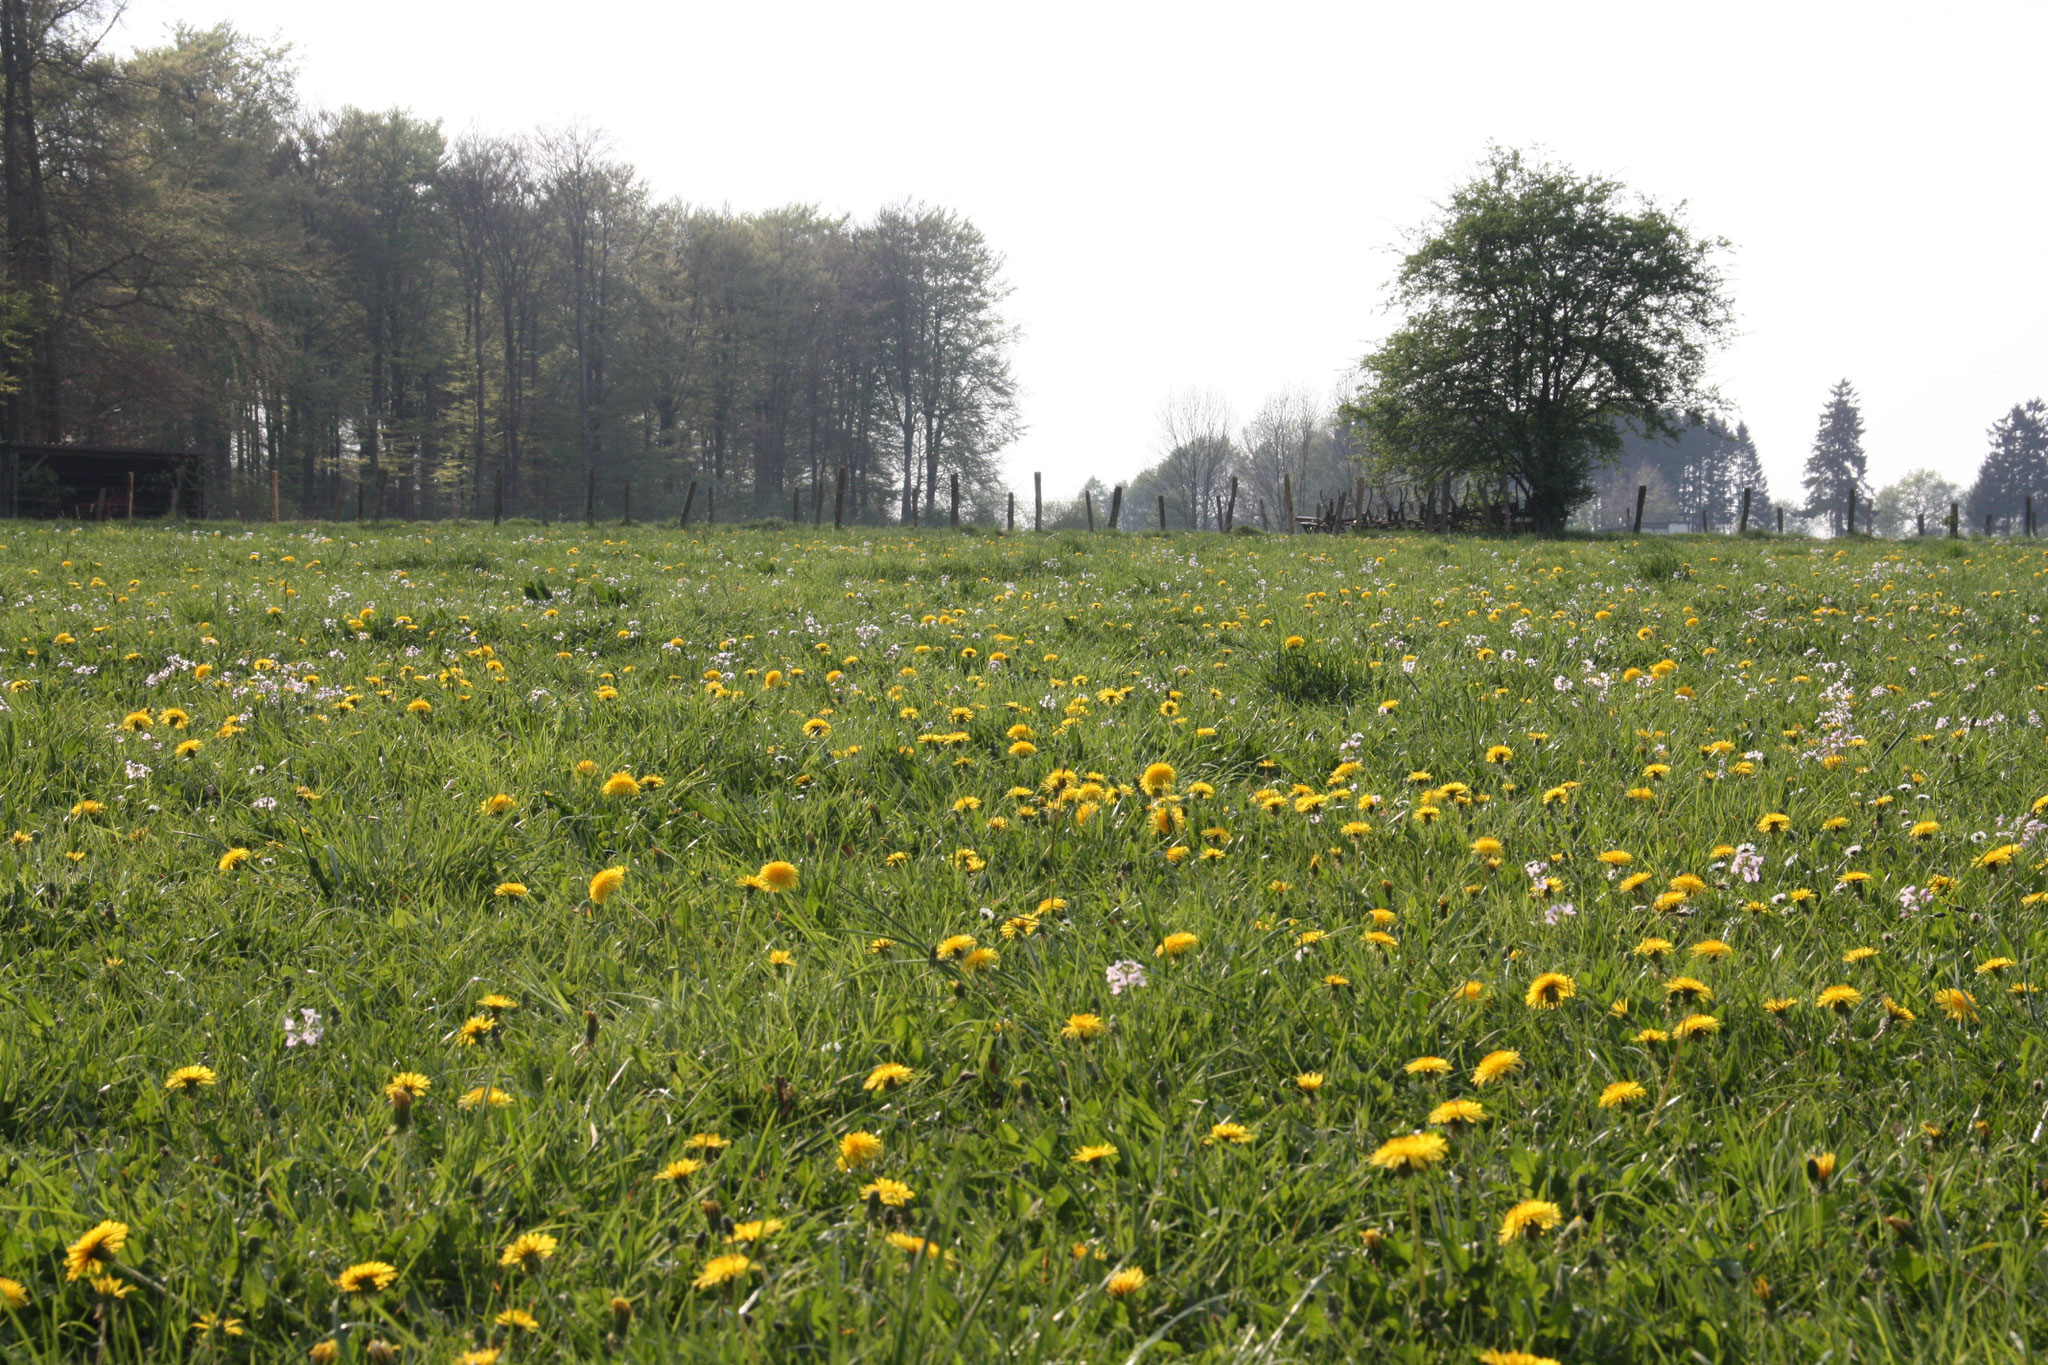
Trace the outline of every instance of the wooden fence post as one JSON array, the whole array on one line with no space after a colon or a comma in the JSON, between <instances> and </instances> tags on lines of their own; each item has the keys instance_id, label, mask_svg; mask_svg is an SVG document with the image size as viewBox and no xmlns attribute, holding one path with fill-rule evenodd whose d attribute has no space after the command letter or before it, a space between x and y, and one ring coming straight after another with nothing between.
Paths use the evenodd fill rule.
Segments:
<instances>
[{"instance_id":1,"label":"wooden fence post","mask_svg":"<svg viewBox=\"0 0 2048 1365\"><path fill-rule=\"evenodd\" d=\"M1776 530L1778 535L1782 536L1784 533L1784 508L1781 506L1776 509Z\"/></svg>"},{"instance_id":2,"label":"wooden fence post","mask_svg":"<svg viewBox=\"0 0 2048 1365\"><path fill-rule=\"evenodd\" d=\"M1959 538L1959 504L1952 502L1948 522L1948 534L1951 539Z\"/></svg>"},{"instance_id":3,"label":"wooden fence post","mask_svg":"<svg viewBox=\"0 0 2048 1365\"><path fill-rule=\"evenodd\" d=\"M1847 489L1847 534L1851 536L1855 535L1856 489L1853 484Z\"/></svg>"},{"instance_id":4,"label":"wooden fence post","mask_svg":"<svg viewBox=\"0 0 2048 1365\"><path fill-rule=\"evenodd\" d=\"M1087 525L1090 532L1095 531L1095 520L1092 503L1092 490L1084 488L1084 502L1087 519Z\"/></svg>"},{"instance_id":5,"label":"wooden fence post","mask_svg":"<svg viewBox=\"0 0 2048 1365\"><path fill-rule=\"evenodd\" d=\"M127 476L128 489L126 519L132 522L135 517L135 473L131 468Z\"/></svg>"},{"instance_id":6,"label":"wooden fence post","mask_svg":"<svg viewBox=\"0 0 2048 1365\"><path fill-rule=\"evenodd\" d=\"M1034 471L1034 531L1042 531L1042 473Z\"/></svg>"},{"instance_id":7,"label":"wooden fence post","mask_svg":"<svg viewBox=\"0 0 2048 1365\"><path fill-rule=\"evenodd\" d=\"M1223 520L1222 530L1227 533L1234 527L1234 512L1238 494L1239 482L1237 475L1232 475L1230 482L1229 500Z\"/></svg>"},{"instance_id":8,"label":"wooden fence post","mask_svg":"<svg viewBox=\"0 0 2048 1365\"><path fill-rule=\"evenodd\" d=\"M824 495L824 486L822 478L814 475L813 484L813 524L814 528L822 526L822 515Z\"/></svg>"},{"instance_id":9,"label":"wooden fence post","mask_svg":"<svg viewBox=\"0 0 2048 1365\"><path fill-rule=\"evenodd\" d=\"M846 466L838 466L834 504L834 519L835 531L843 527L843 516L848 474Z\"/></svg>"},{"instance_id":10,"label":"wooden fence post","mask_svg":"<svg viewBox=\"0 0 2048 1365\"><path fill-rule=\"evenodd\" d=\"M1167 529L1166 504L1163 493L1158 495L1157 505L1158 521L1158 530L1163 532Z\"/></svg>"},{"instance_id":11,"label":"wooden fence post","mask_svg":"<svg viewBox=\"0 0 2048 1365\"><path fill-rule=\"evenodd\" d=\"M693 478L687 487L684 501L679 518L679 529L687 528L697 491L697 481Z\"/></svg>"},{"instance_id":12,"label":"wooden fence post","mask_svg":"<svg viewBox=\"0 0 2048 1365\"><path fill-rule=\"evenodd\" d=\"M1115 531L1119 528L1120 510L1123 490L1122 485L1114 487L1109 517L1109 530Z\"/></svg>"},{"instance_id":13,"label":"wooden fence post","mask_svg":"<svg viewBox=\"0 0 2048 1365\"><path fill-rule=\"evenodd\" d=\"M2030 494L2025 497L2024 515L2025 519L2025 534L2030 538L2034 536L2034 519L2033 500Z\"/></svg>"},{"instance_id":14,"label":"wooden fence post","mask_svg":"<svg viewBox=\"0 0 2048 1365\"><path fill-rule=\"evenodd\" d=\"M1752 492L1750 488L1745 487L1742 491L1737 535L1745 534L1750 512Z\"/></svg>"},{"instance_id":15,"label":"wooden fence post","mask_svg":"<svg viewBox=\"0 0 2048 1365\"><path fill-rule=\"evenodd\" d=\"M586 524L594 527L595 519L595 493L596 473L593 468L587 473L586 484Z\"/></svg>"},{"instance_id":16,"label":"wooden fence post","mask_svg":"<svg viewBox=\"0 0 2048 1365\"><path fill-rule=\"evenodd\" d=\"M949 526L955 528L959 526L959 507L960 503L959 482L957 473L949 474Z\"/></svg>"},{"instance_id":17,"label":"wooden fence post","mask_svg":"<svg viewBox=\"0 0 2048 1365\"><path fill-rule=\"evenodd\" d=\"M377 473L376 522L380 523L384 520L386 507L386 494L388 471L380 468Z\"/></svg>"},{"instance_id":18,"label":"wooden fence post","mask_svg":"<svg viewBox=\"0 0 2048 1365\"><path fill-rule=\"evenodd\" d=\"M1637 535L1641 533L1642 521L1647 492L1647 485L1639 485L1635 506L1632 533Z\"/></svg>"},{"instance_id":19,"label":"wooden fence post","mask_svg":"<svg viewBox=\"0 0 2048 1365\"><path fill-rule=\"evenodd\" d=\"M706 525L716 525L716 503L717 481L715 478L713 482L707 489L707 506Z\"/></svg>"},{"instance_id":20,"label":"wooden fence post","mask_svg":"<svg viewBox=\"0 0 2048 1365\"><path fill-rule=\"evenodd\" d=\"M1007 490L1007 499L1006 531L1015 532L1015 497L1014 490Z\"/></svg>"},{"instance_id":21,"label":"wooden fence post","mask_svg":"<svg viewBox=\"0 0 2048 1365\"><path fill-rule=\"evenodd\" d=\"M1994 514L1987 511L1985 518L1984 534L1986 538L1990 538L1995 535L1994 526Z\"/></svg>"},{"instance_id":22,"label":"wooden fence post","mask_svg":"<svg viewBox=\"0 0 2048 1365\"><path fill-rule=\"evenodd\" d=\"M1283 511L1286 521L1286 534L1293 535L1297 529L1295 518L1293 490L1291 484L1291 474L1283 471Z\"/></svg>"},{"instance_id":23,"label":"wooden fence post","mask_svg":"<svg viewBox=\"0 0 2048 1365\"><path fill-rule=\"evenodd\" d=\"M622 512L621 525L631 524L631 480L622 480Z\"/></svg>"},{"instance_id":24,"label":"wooden fence post","mask_svg":"<svg viewBox=\"0 0 2048 1365\"><path fill-rule=\"evenodd\" d=\"M274 466L270 472L272 522L276 523L281 520L279 487L279 471Z\"/></svg>"}]
</instances>

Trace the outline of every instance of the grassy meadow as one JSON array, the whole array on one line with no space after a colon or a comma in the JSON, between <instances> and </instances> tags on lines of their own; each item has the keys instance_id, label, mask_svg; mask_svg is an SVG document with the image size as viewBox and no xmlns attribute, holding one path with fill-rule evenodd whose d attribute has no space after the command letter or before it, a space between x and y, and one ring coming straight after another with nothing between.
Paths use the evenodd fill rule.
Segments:
<instances>
[{"instance_id":1,"label":"grassy meadow","mask_svg":"<svg viewBox=\"0 0 2048 1365\"><path fill-rule=\"evenodd\" d=\"M7 1361L1342 1360L1529 1362L2023 1360L2048 1350L2048 1059L2036 982L2048 983L2045 554L2030 542L1061 535L509 526L68 529L14 524L0 548L0 1357Z\"/></svg>"}]
</instances>

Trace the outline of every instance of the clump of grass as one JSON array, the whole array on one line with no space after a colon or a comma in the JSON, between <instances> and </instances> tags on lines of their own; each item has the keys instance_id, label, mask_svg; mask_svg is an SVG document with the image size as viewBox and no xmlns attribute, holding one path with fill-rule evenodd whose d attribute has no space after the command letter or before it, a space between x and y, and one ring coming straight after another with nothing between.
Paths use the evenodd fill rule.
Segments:
<instances>
[{"instance_id":1,"label":"clump of grass","mask_svg":"<svg viewBox=\"0 0 2048 1365\"><path fill-rule=\"evenodd\" d=\"M1262 665L1262 678L1266 691L1277 701L1296 706L1340 706L1363 697L1368 689L1365 671L1353 660L1334 651L1316 646L1289 648L1282 646L1269 654Z\"/></svg>"},{"instance_id":2,"label":"clump of grass","mask_svg":"<svg viewBox=\"0 0 2048 1365\"><path fill-rule=\"evenodd\" d=\"M1647 583L1664 584L1692 575L1686 559L1674 548L1664 545L1656 545L1646 550L1640 551L1631 557L1631 565L1638 578Z\"/></svg>"}]
</instances>

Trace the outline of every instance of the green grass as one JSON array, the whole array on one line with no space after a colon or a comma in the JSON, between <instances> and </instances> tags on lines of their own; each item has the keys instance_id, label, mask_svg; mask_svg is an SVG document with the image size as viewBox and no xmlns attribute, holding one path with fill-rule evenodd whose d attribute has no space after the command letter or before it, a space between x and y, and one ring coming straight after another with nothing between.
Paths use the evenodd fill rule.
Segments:
<instances>
[{"instance_id":1,"label":"green grass","mask_svg":"<svg viewBox=\"0 0 2048 1365\"><path fill-rule=\"evenodd\" d=\"M0 1013L0 1269L28 1298L0 1321L7 1361L299 1360L328 1339L351 1361L385 1341L420 1363L507 1341L497 1314L531 1312L511 1360L1470 1360L1492 1348L1580 1362L2030 1359L2048 1346L2041 1007L2044 856L2029 809L2048 789L2039 551L2017 544L1043 535L436 528L60 529L0 531L0 823ZM1368 1159L1453 1097L1487 1110L1430 1173L1403 1180ZM129 1224L118 1302L65 1278L64 1248L103 1218ZM1525 1198L1557 1205L1556 1229L1503 1247L1502 1218ZM398 1270L384 1293L350 1298L333 1278L365 1260ZM533 1272L499 1266L500 1250L530 1230L559 1241ZM490 992L518 1001L476 1047L461 1032ZM866 1170L838 1170L839 1138L861 1130L884 1144ZM712 1258L741 1251L753 1264L727 1287L692 1288ZM1698 1010L1720 1030L1679 1043L1637 1040ZM1554 970L1576 987L1555 1010L1524 1003L1531 981ZM384 1088L401 1071L432 1083L400 1122ZM963 933L1000 958L980 972L934 949ZM784 893L739 884L774 859L799 869ZM916 1191L901 1212L862 1201L877 1176ZM1711 1002L1666 1005L1664 981L1700 978ZM1481 1088L1473 1066L1511 1048L1521 1068ZM319 1043L287 1047L284 1019L319 1015ZM782 1219L765 1241L728 1247L729 1225ZM186 1064L218 1076L188 1097L164 1086ZM1976 1019L1946 1018L1938 990L1970 991ZM862 1088L881 1063L912 1069L900 1090ZM1813 1002L1838 983L1864 998L1839 1016ZM1105 970L1129 960L1150 979L1114 994ZM241 1319L239 1338L195 1331L201 1314ZM612 866L624 887L593 906L590 877ZM1101 1038L1061 1037L1076 1013L1106 1020ZM1615 1081L1644 1087L1635 1105L1599 1107ZM1682 874L1704 885L1660 909L1654 899ZM1109 1276L1136 1267L1145 1288L1116 1298ZM1183 957L1155 954L1170 932L1200 937ZM1138 790L1164 761L1174 801ZM607 798L612 773L662 780ZM481 1086L511 1103L460 1107Z\"/></svg>"}]
</instances>

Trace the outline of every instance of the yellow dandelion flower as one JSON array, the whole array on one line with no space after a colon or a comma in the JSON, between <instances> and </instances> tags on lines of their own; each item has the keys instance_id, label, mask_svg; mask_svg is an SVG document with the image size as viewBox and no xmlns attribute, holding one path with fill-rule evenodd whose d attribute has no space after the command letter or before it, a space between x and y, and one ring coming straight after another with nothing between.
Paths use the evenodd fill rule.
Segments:
<instances>
[{"instance_id":1,"label":"yellow dandelion flower","mask_svg":"<svg viewBox=\"0 0 2048 1365\"><path fill-rule=\"evenodd\" d=\"M1710 1002L1714 997L1714 992L1706 983L1689 976L1676 976L1663 984L1668 999L1692 1002Z\"/></svg>"},{"instance_id":2,"label":"yellow dandelion flower","mask_svg":"<svg viewBox=\"0 0 2048 1365\"><path fill-rule=\"evenodd\" d=\"M1625 1080L1611 1083L1603 1089L1598 1101L1599 1107L1604 1109L1622 1107L1635 1103L1646 1097L1646 1089L1638 1082Z\"/></svg>"},{"instance_id":3,"label":"yellow dandelion flower","mask_svg":"<svg viewBox=\"0 0 2048 1365\"><path fill-rule=\"evenodd\" d=\"M1419 1132L1389 1140L1378 1147L1368 1159L1371 1165L1398 1175L1421 1174L1444 1160L1450 1148L1441 1134Z\"/></svg>"},{"instance_id":4,"label":"yellow dandelion flower","mask_svg":"<svg viewBox=\"0 0 2048 1365\"><path fill-rule=\"evenodd\" d=\"M915 1199L915 1191L902 1182L887 1178L881 1178L861 1188L858 1196L864 1201L872 1201L882 1206L900 1208L906 1206Z\"/></svg>"},{"instance_id":5,"label":"yellow dandelion flower","mask_svg":"<svg viewBox=\"0 0 2048 1365\"><path fill-rule=\"evenodd\" d=\"M501 1267L535 1268L537 1264L553 1257L558 1247L558 1239L548 1234L530 1231L520 1235L504 1248L498 1262Z\"/></svg>"},{"instance_id":6,"label":"yellow dandelion flower","mask_svg":"<svg viewBox=\"0 0 2048 1365\"><path fill-rule=\"evenodd\" d=\"M74 1281L96 1273L105 1265L115 1260L124 1247L131 1230L125 1222L106 1220L97 1224L67 1247L65 1259L66 1281Z\"/></svg>"},{"instance_id":7,"label":"yellow dandelion flower","mask_svg":"<svg viewBox=\"0 0 2048 1365\"><path fill-rule=\"evenodd\" d=\"M1555 1203L1539 1200L1524 1200L1513 1206L1504 1217L1497 1240L1500 1245L1508 1245L1524 1237L1554 1230L1562 1221L1561 1209Z\"/></svg>"},{"instance_id":8,"label":"yellow dandelion flower","mask_svg":"<svg viewBox=\"0 0 2048 1365\"><path fill-rule=\"evenodd\" d=\"M1108 1024L1094 1013L1077 1013L1069 1016L1065 1025L1060 1031L1061 1038L1072 1041L1087 1041L1100 1037L1108 1031Z\"/></svg>"},{"instance_id":9,"label":"yellow dandelion flower","mask_svg":"<svg viewBox=\"0 0 2048 1365\"><path fill-rule=\"evenodd\" d=\"M343 1292L352 1295L361 1295L386 1289L398 1278L397 1268L382 1261L368 1261L349 1266L335 1278L334 1285Z\"/></svg>"},{"instance_id":10,"label":"yellow dandelion flower","mask_svg":"<svg viewBox=\"0 0 2048 1365\"><path fill-rule=\"evenodd\" d=\"M1969 992L1954 988L1944 988L1936 992L1934 998L1937 1005L1950 1020L1959 1023L1978 1023L1980 1019L1974 998Z\"/></svg>"},{"instance_id":11,"label":"yellow dandelion flower","mask_svg":"<svg viewBox=\"0 0 2048 1365\"><path fill-rule=\"evenodd\" d=\"M216 1085L218 1078L215 1070L203 1065L186 1065L178 1068L171 1072L164 1082L164 1090L193 1096L202 1088Z\"/></svg>"},{"instance_id":12,"label":"yellow dandelion flower","mask_svg":"<svg viewBox=\"0 0 2048 1365\"><path fill-rule=\"evenodd\" d=\"M1573 998L1577 992L1576 982L1569 976L1556 972L1543 972L1532 981L1525 996L1525 1004L1532 1009L1549 1009L1558 1007L1563 1001Z\"/></svg>"},{"instance_id":13,"label":"yellow dandelion flower","mask_svg":"<svg viewBox=\"0 0 2048 1365\"><path fill-rule=\"evenodd\" d=\"M1105 1292L1113 1298L1121 1299L1139 1293L1145 1287L1148 1278L1143 1268L1132 1266L1114 1272L1106 1281L1104 1286Z\"/></svg>"},{"instance_id":14,"label":"yellow dandelion flower","mask_svg":"<svg viewBox=\"0 0 2048 1365\"><path fill-rule=\"evenodd\" d=\"M1480 1365L1561 1365L1557 1359L1518 1350L1489 1349L1480 1352L1478 1358Z\"/></svg>"},{"instance_id":15,"label":"yellow dandelion flower","mask_svg":"<svg viewBox=\"0 0 2048 1365\"><path fill-rule=\"evenodd\" d=\"M892 1090L910 1081L914 1074L911 1068L899 1063L886 1063L875 1066L863 1083L863 1091L882 1092Z\"/></svg>"},{"instance_id":16,"label":"yellow dandelion flower","mask_svg":"<svg viewBox=\"0 0 2048 1365\"><path fill-rule=\"evenodd\" d=\"M601 870L591 877L588 888L588 899L595 905L602 905L621 888L626 876L626 869L621 866L612 866Z\"/></svg>"},{"instance_id":17,"label":"yellow dandelion flower","mask_svg":"<svg viewBox=\"0 0 2048 1365\"><path fill-rule=\"evenodd\" d=\"M692 1282L694 1288L698 1290L713 1289L745 1276L753 1267L753 1262L745 1254L733 1253L711 1258Z\"/></svg>"},{"instance_id":18,"label":"yellow dandelion flower","mask_svg":"<svg viewBox=\"0 0 2048 1365\"><path fill-rule=\"evenodd\" d=\"M1483 1107L1479 1102L1468 1099L1455 1099L1440 1103L1430 1111L1427 1121L1431 1126L1452 1127L1474 1125L1485 1120L1487 1116Z\"/></svg>"},{"instance_id":19,"label":"yellow dandelion flower","mask_svg":"<svg viewBox=\"0 0 2048 1365\"><path fill-rule=\"evenodd\" d=\"M385 1095L395 1104L408 1103L421 1097L431 1089L431 1082L424 1074L413 1072L402 1072L396 1074L384 1088Z\"/></svg>"},{"instance_id":20,"label":"yellow dandelion flower","mask_svg":"<svg viewBox=\"0 0 2048 1365\"><path fill-rule=\"evenodd\" d=\"M1472 1080L1475 1085L1485 1086L1520 1068L1522 1064L1522 1056L1518 1050L1497 1050L1488 1054L1477 1064L1472 1073Z\"/></svg>"}]
</instances>

